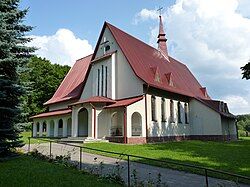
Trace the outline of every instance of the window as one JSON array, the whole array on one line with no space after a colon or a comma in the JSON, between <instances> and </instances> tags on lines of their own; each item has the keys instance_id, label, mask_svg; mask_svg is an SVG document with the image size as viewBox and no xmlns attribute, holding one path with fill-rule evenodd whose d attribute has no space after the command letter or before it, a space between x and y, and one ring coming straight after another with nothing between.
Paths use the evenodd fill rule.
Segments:
<instances>
[{"instance_id":1,"label":"window","mask_svg":"<svg viewBox=\"0 0 250 187\"><path fill-rule=\"evenodd\" d=\"M152 96L151 99L151 107L152 117L152 121L156 121L156 100L155 96Z\"/></svg>"},{"instance_id":2,"label":"window","mask_svg":"<svg viewBox=\"0 0 250 187\"><path fill-rule=\"evenodd\" d=\"M108 84L107 78L108 70L106 65L105 67L105 97L107 97L107 82Z\"/></svg>"},{"instance_id":3,"label":"window","mask_svg":"<svg viewBox=\"0 0 250 187\"><path fill-rule=\"evenodd\" d=\"M188 124L189 123L188 118L188 106L186 102L184 106L185 114L185 123Z\"/></svg>"},{"instance_id":4,"label":"window","mask_svg":"<svg viewBox=\"0 0 250 187\"><path fill-rule=\"evenodd\" d=\"M105 95L103 93L104 87L103 83L104 85L104 67L102 64L101 77L101 96Z\"/></svg>"},{"instance_id":5,"label":"window","mask_svg":"<svg viewBox=\"0 0 250 187\"><path fill-rule=\"evenodd\" d=\"M63 120L61 118L58 123L58 128L63 128Z\"/></svg>"},{"instance_id":6,"label":"window","mask_svg":"<svg viewBox=\"0 0 250 187\"><path fill-rule=\"evenodd\" d=\"M165 122L166 120L166 111L165 100L166 99L162 98L161 103L161 108L162 118L162 122Z\"/></svg>"},{"instance_id":7,"label":"window","mask_svg":"<svg viewBox=\"0 0 250 187\"><path fill-rule=\"evenodd\" d=\"M173 123L174 121L174 104L173 100L170 100L170 122Z\"/></svg>"},{"instance_id":8,"label":"window","mask_svg":"<svg viewBox=\"0 0 250 187\"><path fill-rule=\"evenodd\" d=\"M134 112L131 117L132 131L132 136L141 136L142 134L142 119L141 115L137 112Z\"/></svg>"},{"instance_id":9,"label":"window","mask_svg":"<svg viewBox=\"0 0 250 187\"><path fill-rule=\"evenodd\" d=\"M178 123L182 123L181 118L181 104L182 103L178 102Z\"/></svg>"},{"instance_id":10,"label":"window","mask_svg":"<svg viewBox=\"0 0 250 187\"><path fill-rule=\"evenodd\" d=\"M97 83L97 94L99 97L100 93L100 69L98 69L97 76L98 77L97 80L98 78Z\"/></svg>"},{"instance_id":11,"label":"window","mask_svg":"<svg viewBox=\"0 0 250 187\"><path fill-rule=\"evenodd\" d=\"M105 48L105 52L109 51L110 50L110 46L108 45L106 45Z\"/></svg>"}]
</instances>

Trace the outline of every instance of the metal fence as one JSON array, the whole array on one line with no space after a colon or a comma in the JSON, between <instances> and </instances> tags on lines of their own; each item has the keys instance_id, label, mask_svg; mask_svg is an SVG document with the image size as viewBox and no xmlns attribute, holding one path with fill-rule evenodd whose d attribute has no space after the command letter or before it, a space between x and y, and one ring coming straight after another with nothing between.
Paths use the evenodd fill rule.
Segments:
<instances>
[{"instance_id":1,"label":"metal fence","mask_svg":"<svg viewBox=\"0 0 250 187\"><path fill-rule=\"evenodd\" d=\"M113 168L118 169L114 172L120 172L120 174L128 186L136 186L141 182L149 184L152 186L168 186L172 184L173 186L177 183L181 186L248 186L250 183L250 177L240 175L220 170L213 169L195 165L167 160L162 160L122 153L91 148L84 146L61 142L51 139L29 137L28 152L31 152L31 139L39 139L43 142L47 142L47 143L36 145L32 143L32 148L40 148L40 152L49 156L70 154L72 158L71 162L75 162L80 170L87 170L100 175L109 174ZM101 158L94 157L93 159L93 155L97 155ZM106 159L107 164L101 161ZM96 162L97 159L101 160ZM187 171L189 172L182 172Z\"/></svg>"}]
</instances>

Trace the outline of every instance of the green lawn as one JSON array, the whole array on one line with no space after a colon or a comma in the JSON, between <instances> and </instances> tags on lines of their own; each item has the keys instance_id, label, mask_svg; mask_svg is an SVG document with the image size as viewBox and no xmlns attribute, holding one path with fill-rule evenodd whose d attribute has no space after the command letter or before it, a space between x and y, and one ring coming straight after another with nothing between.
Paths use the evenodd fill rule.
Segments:
<instances>
[{"instance_id":1,"label":"green lawn","mask_svg":"<svg viewBox=\"0 0 250 187\"><path fill-rule=\"evenodd\" d=\"M151 158L163 160L178 161L176 162L187 163L222 170L230 172L247 176L250 176L250 137L246 138L243 138L236 142L214 142L192 141L172 142L151 144L137 145L130 145L111 143L95 143L83 144L85 146L98 149L130 154L135 155ZM146 160L143 160L134 158L133 160L144 162L155 165L163 166L162 164ZM182 169L187 170L187 168L177 168L178 169ZM113 154L108 156L114 156Z\"/></svg>"},{"instance_id":2,"label":"green lawn","mask_svg":"<svg viewBox=\"0 0 250 187\"><path fill-rule=\"evenodd\" d=\"M73 168L68 168L62 165L60 165L41 160L36 159L30 156L23 155L17 158L12 159L4 162L0 162L0 186L52 186L50 187L57 186L108 186L106 187L113 186L120 186L117 184L112 184L107 181L99 179L95 176L81 173L81 172Z\"/></svg>"},{"instance_id":3,"label":"green lawn","mask_svg":"<svg viewBox=\"0 0 250 187\"><path fill-rule=\"evenodd\" d=\"M22 136L21 141L22 139L24 143L27 144L28 144L28 137L31 137L31 135L32 134L31 131L24 131L26 132L22 132L21 135ZM38 143L43 143L46 142L41 140L43 139L36 138L38 139L33 138L31 138L30 141L31 144ZM44 137L45 139L47 138L45 137Z\"/></svg>"}]
</instances>

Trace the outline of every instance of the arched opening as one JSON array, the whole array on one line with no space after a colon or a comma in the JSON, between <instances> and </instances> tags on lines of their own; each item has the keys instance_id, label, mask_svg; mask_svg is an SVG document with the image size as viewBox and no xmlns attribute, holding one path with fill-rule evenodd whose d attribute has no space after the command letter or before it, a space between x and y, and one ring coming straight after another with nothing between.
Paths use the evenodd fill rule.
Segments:
<instances>
[{"instance_id":1,"label":"arched opening","mask_svg":"<svg viewBox=\"0 0 250 187\"><path fill-rule=\"evenodd\" d=\"M58 122L58 135L59 137L63 136L63 121L61 118Z\"/></svg>"},{"instance_id":2,"label":"arched opening","mask_svg":"<svg viewBox=\"0 0 250 187\"><path fill-rule=\"evenodd\" d=\"M83 137L87 137L88 135L88 112L86 108L82 108L78 113L78 136L81 137L79 136Z\"/></svg>"},{"instance_id":3,"label":"arched opening","mask_svg":"<svg viewBox=\"0 0 250 187\"><path fill-rule=\"evenodd\" d=\"M54 120L51 120L50 123L50 136L53 137L54 135L54 129L55 125L54 124Z\"/></svg>"},{"instance_id":4,"label":"arched opening","mask_svg":"<svg viewBox=\"0 0 250 187\"><path fill-rule=\"evenodd\" d=\"M122 124L119 123L120 120L119 119L118 113L116 112L114 112L111 117L111 124L110 135L113 136L122 136L123 132L122 131Z\"/></svg>"},{"instance_id":5,"label":"arched opening","mask_svg":"<svg viewBox=\"0 0 250 187\"><path fill-rule=\"evenodd\" d=\"M44 120L42 128L43 137L46 133L46 122Z\"/></svg>"},{"instance_id":6,"label":"arched opening","mask_svg":"<svg viewBox=\"0 0 250 187\"><path fill-rule=\"evenodd\" d=\"M131 120L132 122L132 136L142 136L142 118L140 114L141 113L135 112L132 114Z\"/></svg>"},{"instance_id":7,"label":"arched opening","mask_svg":"<svg viewBox=\"0 0 250 187\"><path fill-rule=\"evenodd\" d=\"M70 117L67 121L67 136L70 137L71 136L72 128L72 120Z\"/></svg>"},{"instance_id":8,"label":"arched opening","mask_svg":"<svg viewBox=\"0 0 250 187\"><path fill-rule=\"evenodd\" d=\"M34 126L36 127L34 127L36 131L34 131L35 133L34 132L33 136L37 136L39 132L39 122L37 122Z\"/></svg>"}]
</instances>

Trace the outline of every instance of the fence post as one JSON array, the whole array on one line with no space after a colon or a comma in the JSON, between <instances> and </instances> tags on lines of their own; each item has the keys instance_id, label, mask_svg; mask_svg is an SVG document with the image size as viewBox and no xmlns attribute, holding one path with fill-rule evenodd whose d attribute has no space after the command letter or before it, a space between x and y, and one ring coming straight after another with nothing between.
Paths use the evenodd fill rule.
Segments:
<instances>
[{"instance_id":1,"label":"fence post","mask_svg":"<svg viewBox=\"0 0 250 187\"><path fill-rule=\"evenodd\" d=\"M30 138L32 137L28 137L28 153L30 153Z\"/></svg>"},{"instance_id":2,"label":"fence post","mask_svg":"<svg viewBox=\"0 0 250 187\"><path fill-rule=\"evenodd\" d=\"M50 151L49 149L50 157L51 159L52 155L52 141L49 141L50 146L49 147Z\"/></svg>"},{"instance_id":3,"label":"fence post","mask_svg":"<svg viewBox=\"0 0 250 187\"><path fill-rule=\"evenodd\" d=\"M209 186L208 181L207 169L205 169L205 173L206 183L206 187L208 187Z\"/></svg>"},{"instance_id":4,"label":"fence post","mask_svg":"<svg viewBox=\"0 0 250 187\"><path fill-rule=\"evenodd\" d=\"M80 157L79 168L81 171L82 167L82 147L80 147Z\"/></svg>"},{"instance_id":5,"label":"fence post","mask_svg":"<svg viewBox=\"0 0 250 187\"><path fill-rule=\"evenodd\" d=\"M128 187L130 187L130 158L128 154L127 157L127 161L128 167L127 165L128 169Z\"/></svg>"}]
</instances>

